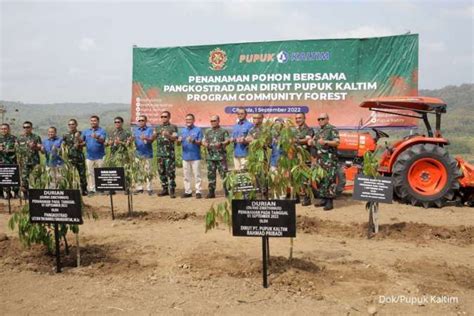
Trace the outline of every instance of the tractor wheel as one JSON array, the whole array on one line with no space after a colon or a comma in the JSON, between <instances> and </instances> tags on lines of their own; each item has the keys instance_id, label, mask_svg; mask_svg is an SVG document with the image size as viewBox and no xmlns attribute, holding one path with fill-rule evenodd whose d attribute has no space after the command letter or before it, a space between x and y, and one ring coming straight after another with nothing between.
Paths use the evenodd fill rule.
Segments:
<instances>
[{"instance_id":1,"label":"tractor wheel","mask_svg":"<svg viewBox=\"0 0 474 316\"><path fill-rule=\"evenodd\" d=\"M462 174L458 168L456 160L452 158L444 148L433 144L418 144L407 149L401 153L394 165L392 174L395 194L404 202L427 208L433 206L440 207L444 206L445 202L453 199L455 192L459 190L460 185L458 179Z\"/></svg>"},{"instance_id":2,"label":"tractor wheel","mask_svg":"<svg viewBox=\"0 0 474 316\"><path fill-rule=\"evenodd\" d=\"M336 196L340 196L343 192L346 184L346 180L345 169L342 165L338 165L336 176Z\"/></svg>"}]
</instances>

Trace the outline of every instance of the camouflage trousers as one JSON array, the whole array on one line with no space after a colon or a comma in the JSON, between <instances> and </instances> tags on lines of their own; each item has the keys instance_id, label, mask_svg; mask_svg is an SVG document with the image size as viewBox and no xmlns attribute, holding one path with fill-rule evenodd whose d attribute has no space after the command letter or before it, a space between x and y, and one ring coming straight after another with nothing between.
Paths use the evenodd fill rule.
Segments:
<instances>
[{"instance_id":1,"label":"camouflage trousers","mask_svg":"<svg viewBox=\"0 0 474 316\"><path fill-rule=\"evenodd\" d=\"M29 189L29 181L30 175L36 165L37 164L24 164L21 169L21 187L26 190Z\"/></svg>"},{"instance_id":2,"label":"camouflage trousers","mask_svg":"<svg viewBox=\"0 0 474 316\"><path fill-rule=\"evenodd\" d=\"M336 197L336 185L337 171L338 165L337 161L329 160L317 159L317 165L321 166L326 173L325 177L318 182L318 191L320 198L327 198L332 199Z\"/></svg>"},{"instance_id":3,"label":"camouflage trousers","mask_svg":"<svg viewBox=\"0 0 474 316\"><path fill-rule=\"evenodd\" d=\"M82 192L86 192L87 190L87 186L86 167L85 160L77 160L71 159L71 163L78 172L80 180L80 184Z\"/></svg>"},{"instance_id":4,"label":"camouflage trousers","mask_svg":"<svg viewBox=\"0 0 474 316\"><path fill-rule=\"evenodd\" d=\"M211 192L216 190L217 177L217 173L218 171L223 181L228 171L228 167L226 158L225 158L221 160L207 160L208 180L208 187Z\"/></svg>"},{"instance_id":5,"label":"camouflage trousers","mask_svg":"<svg viewBox=\"0 0 474 316\"><path fill-rule=\"evenodd\" d=\"M160 179L163 189L167 190L169 185L169 188L175 188L176 186L175 177L176 179L176 165L175 158L173 157L157 157L158 171Z\"/></svg>"}]
</instances>

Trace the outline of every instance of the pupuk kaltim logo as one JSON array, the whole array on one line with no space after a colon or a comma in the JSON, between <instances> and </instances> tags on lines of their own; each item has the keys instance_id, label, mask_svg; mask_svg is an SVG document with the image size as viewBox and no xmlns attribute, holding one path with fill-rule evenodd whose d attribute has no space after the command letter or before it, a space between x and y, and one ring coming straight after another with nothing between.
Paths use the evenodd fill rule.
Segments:
<instances>
[{"instance_id":1,"label":"pupuk kaltim logo","mask_svg":"<svg viewBox=\"0 0 474 316\"><path fill-rule=\"evenodd\" d=\"M220 48L216 48L210 52L209 57L210 69L215 70L222 70L226 68L227 56L226 52Z\"/></svg>"}]
</instances>

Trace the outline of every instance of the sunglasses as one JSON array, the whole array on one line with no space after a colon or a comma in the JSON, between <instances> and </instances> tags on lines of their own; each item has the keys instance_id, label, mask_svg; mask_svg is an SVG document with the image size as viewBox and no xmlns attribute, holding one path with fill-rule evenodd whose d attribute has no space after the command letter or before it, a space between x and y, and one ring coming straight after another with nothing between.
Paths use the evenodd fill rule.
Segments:
<instances>
[{"instance_id":1,"label":"sunglasses","mask_svg":"<svg viewBox=\"0 0 474 316\"><path fill-rule=\"evenodd\" d=\"M23 126L23 129L27 129L31 128L31 126Z\"/></svg>"},{"instance_id":2,"label":"sunglasses","mask_svg":"<svg viewBox=\"0 0 474 316\"><path fill-rule=\"evenodd\" d=\"M137 121L139 122L144 122L146 120L141 119L139 120ZM117 122L116 121L116 123L117 123Z\"/></svg>"},{"instance_id":3,"label":"sunglasses","mask_svg":"<svg viewBox=\"0 0 474 316\"><path fill-rule=\"evenodd\" d=\"M316 120L321 121L323 121L327 119L325 118L319 118Z\"/></svg>"},{"instance_id":4,"label":"sunglasses","mask_svg":"<svg viewBox=\"0 0 474 316\"><path fill-rule=\"evenodd\" d=\"M210 120L210 122L217 122L217 120Z\"/></svg>"},{"instance_id":5,"label":"sunglasses","mask_svg":"<svg viewBox=\"0 0 474 316\"><path fill-rule=\"evenodd\" d=\"M161 118L168 118L168 116L161 116Z\"/></svg>"},{"instance_id":6,"label":"sunglasses","mask_svg":"<svg viewBox=\"0 0 474 316\"><path fill-rule=\"evenodd\" d=\"M115 121L114 123L118 124L116 123L123 123L120 121Z\"/></svg>"}]
</instances>

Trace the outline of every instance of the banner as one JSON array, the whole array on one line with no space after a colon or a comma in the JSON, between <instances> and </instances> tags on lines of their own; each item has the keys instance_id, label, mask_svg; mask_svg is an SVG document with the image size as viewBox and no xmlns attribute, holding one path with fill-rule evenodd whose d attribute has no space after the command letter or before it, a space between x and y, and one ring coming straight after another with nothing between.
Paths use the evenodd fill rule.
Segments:
<instances>
[{"instance_id":1,"label":"banner","mask_svg":"<svg viewBox=\"0 0 474 316\"><path fill-rule=\"evenodd\" d=\"M173 123L183 126L186 113L193 113L196 118L196 125L202 127L209 126L210 115L220 115L222 127L235 124L237 107L245 107L249 113L262 113L267 117L292 117L299 112L307 113L308 125L316 126L318 113L325 112L329 114L331 123L340 128L356 128L361 125L369 127L412 127L417 125L417 119L372 112L357 106L365 99L382 96L412 96L418 93L418 34L361 39L305 40L162 48L133 48L133 73L131 115L131 123L135 125L138 115L147 115L149 122L154 125L160 123L160 113L165 110L171 112Z\"/></svg>"}]
</instances>

